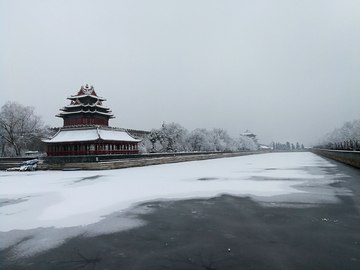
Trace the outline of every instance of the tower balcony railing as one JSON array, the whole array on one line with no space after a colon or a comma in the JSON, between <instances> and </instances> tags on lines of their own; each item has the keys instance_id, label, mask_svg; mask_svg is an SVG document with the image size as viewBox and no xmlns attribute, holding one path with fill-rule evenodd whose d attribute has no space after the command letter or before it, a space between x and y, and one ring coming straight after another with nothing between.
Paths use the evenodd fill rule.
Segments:
<instances>
[{"instance_id":1,"label":"tower balcony railing","mask_svg":"<svg viewBox=\"0 0 360 270\"><path fill-rule=\"evenodd\" d=\"M50 156L62 156L81 155L100 155L119 154L137 154L140 152L137 150L83 150L81 151L47 151L47 155Z\"/></svg>"}]
</instances>

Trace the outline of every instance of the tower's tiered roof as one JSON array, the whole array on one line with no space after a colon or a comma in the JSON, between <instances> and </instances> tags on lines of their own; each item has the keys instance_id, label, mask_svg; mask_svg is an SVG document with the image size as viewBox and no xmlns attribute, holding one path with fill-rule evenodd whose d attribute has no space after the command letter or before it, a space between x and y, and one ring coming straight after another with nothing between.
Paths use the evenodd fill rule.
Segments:
<instances>
[{"instance_id":1,"label":"tower's tiered roof","mask_svg":"<svg viewBox=\"0 0 360 270\"><path fill-rule=\"evenodd\" d=\"M84 124L93 124L108 125L108 119L115 118L110 109L102 104L102 102L107 100L97 95L95 91L93 86L88 86L88 84L82 86L77 95L72 95L66 99L72 100L70 104L60 109L61 112L56 116L64 119L64 126Z\"/></svg>"},{"instance_id":2,"label":"tower's tiered roof","mask_svg":"<svg viewBox=\"0 0 360 270\"><path fill-rule=\"evenodd\" d=\"M255 138L257 136L250 131L251 130L247 130L243 133L239 135L246 136L251 138Z\"/></svg>"}]
</instances>

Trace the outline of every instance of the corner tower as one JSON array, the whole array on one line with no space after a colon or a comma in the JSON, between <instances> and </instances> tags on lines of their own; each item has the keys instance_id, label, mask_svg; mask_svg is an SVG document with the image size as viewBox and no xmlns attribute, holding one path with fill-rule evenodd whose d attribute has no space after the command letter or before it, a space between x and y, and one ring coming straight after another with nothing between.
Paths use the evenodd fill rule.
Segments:
<instances>
[{"instance_id":1,"label":"corner tower","mask_svg":"<svg viewBox=\"0 0 360 270\"><path fill-rule=\"evenodd\" d=\"M93 87L88 85L81 87L80 92L67 98L71 101L70 105L63 107L57 117L63 118L64 124L52 138L41 140L47 144L47 156L91 155L138 154L138 144L141 140L134 138L128 133L126 129L120 128L110 127L108 121L114 117L109 108L102 105L102 103L105 99L97 95Z\"/></svg>"}]
</instances>

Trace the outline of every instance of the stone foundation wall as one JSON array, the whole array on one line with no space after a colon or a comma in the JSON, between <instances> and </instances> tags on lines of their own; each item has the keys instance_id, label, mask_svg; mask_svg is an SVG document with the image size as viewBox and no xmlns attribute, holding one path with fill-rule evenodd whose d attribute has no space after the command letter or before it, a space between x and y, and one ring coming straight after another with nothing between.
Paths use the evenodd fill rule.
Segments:
<instances>
[{"instance_id":1,"label":"stone foundation wall","mask_svg":"<svg viewBox=\"0 0 360 270\"><path fill-rule=\"evenodd\" d=\"M356 151L336 150L329 150L317 149L313 149L312 152L319 155L344 163L351 165L355 167L360 168L360 151Z\"/></svg>"},{"instance_id":2,"label":"stone foundation wall","mask_svg":"<svg viewBox=\"0 0 360 270\"><path fill-rule=\"evenodd\" d=\"M136 158L129 158L123 159L94 162L74 162L68 163L64 162L60 163L47 163L39 164L38 169L43 170L57 170L70 169L93 170L103 170L124 168L144 166L172 163L201 160L220 158L240 156L247 155L256 154L260 154L263 152L239 152L235 153L223 153L201 154L188 154L184 153L180 155L173 155L169 154L159 155L149 155Z\"/></svg>"}]
</instances>

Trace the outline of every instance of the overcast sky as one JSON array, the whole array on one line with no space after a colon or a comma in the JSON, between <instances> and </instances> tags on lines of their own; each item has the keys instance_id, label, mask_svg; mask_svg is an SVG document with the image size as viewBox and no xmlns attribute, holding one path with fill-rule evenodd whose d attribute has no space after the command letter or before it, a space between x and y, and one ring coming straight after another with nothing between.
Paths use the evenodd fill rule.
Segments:
<instances>
[{"instance_id":1,"label":"overcast sky","mask_svg":"<svg viewBox=\"0 0 360 270\"><path fill-rule=\"evenodd\" d=\"M321 137L345 122L360 118L360 1L274 0L257 1L251 0L227 1L178 1L174 0L154 1L97 1L85 0L37 1L33 0L15 1L0 0L0 107L7 101L16 101L24 105L34 106L37 112L50 126L62 126L62 119L55 117L61 107L69 104L68 96L77 94L82 84L93 85L98 95L108 99L103 104L111 108L116 117L109 125L128 128L148 130L161 127L162 122L177 122L191 130L198 128L224 128L234 137L248 129L257 135L261 143L289 141L315 145Z\"/></svg>"}]
</instances>

